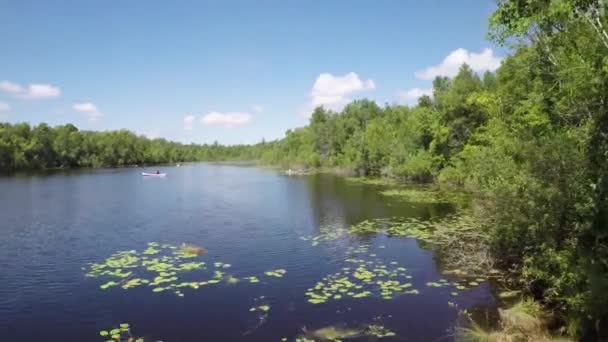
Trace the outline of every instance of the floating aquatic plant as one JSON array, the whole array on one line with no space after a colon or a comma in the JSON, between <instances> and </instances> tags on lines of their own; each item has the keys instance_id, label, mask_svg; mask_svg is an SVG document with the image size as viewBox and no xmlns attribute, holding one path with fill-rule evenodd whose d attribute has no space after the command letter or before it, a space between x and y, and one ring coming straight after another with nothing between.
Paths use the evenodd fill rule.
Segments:
<instances>
[{"instance_id":1,"label":"floating aquatic plant","mask_svg":"<svg viewBox=\"0 0 608 342\"><path fill-rule=\"evenodd\" d=\"M452 291L450 293L451 296L458 296L458 290L463 291L461 290L466 290L476 286L481 285L476 281L467 282L466 286L459 282L450 282L445 279L441 279L437 282L428 282L425 284L429 287L435 287L439 288L444 287L452 287ZM480 282L484 281L484 279L478 278Z\"/></svg>"},{"instance_id":2,"label":"floating aquatic plant","mask_svg":"<svg viewBox=\"0 0 608 342\"><path fill-rule=\"evenodd\" d=\"M397 184L397 181L393 179L387 178L377 178L357 177L346 177L345 179L350 182L353 183L372 185L384 186L393 185Z\"/></svg>"},{"instance_id":3,"label":"floating aquatic plant","mask_svg":"<svg viewBox=\"0 0 608 342\"><path fill-rule=\"evenodd\" d=\"M337 225L328 225L326 226L321 226L319 229L319 234L315 236L301 236L300 239L304 241L311 241L312 247L317 246L321 243L335 240L345 236L349 233L344 227Z\"/></svg>"},{"instance_id":4,"label":"floating aquatic plant","mask_svg":"<svg viewBox=\"0 0 608 342\"><path fill-rule=\"evenodd\" d=\"M376 338L380 338L396 336L396 334L392 331L385 327L381 325L369 325L366 330L366 334L369 336L375 337Z\"/></svg>"},{"instance_id":5,"label":"floating aquatic plant","mask_svg":"<svg viewBox=\"0 0 608 342\"><path fill-rule=\"evenodd\" d=\"M259 311L264 312L268 312L270 310L270 306L268 305L258 305L260 306L250 308L249 311L252 312Z\"/></svg>"},{"instance_id":6,"label":"floating aquatic plant","mask_svg":"<svg viewBox=\"0 0 608 342\"><path fill-rule=\"evenodd\" d=\"M257 321L254 326L244 333L243 336L250 334L262 326L266 322L268 317L268 313L271 307L266 301L264 296L260 296L260 297L253 299L256 304L249 309L249 312L255 313L257 316Z\"/></svg>"},{"instance_id":7,"label":"floating aquatic plant","mask_svg":"<svg viewBox=\"0 0 608 342\"><path fill-rule=\"evenodd\" d=\"M107 330L103 330L99 331L99 335L105 338L107 342L144 342L144 339L135 337L131 334L130 327L129 323L121 323L118 327L114 327Z\"/></svg>"},{"instance_id":8,"label":"floating aquatic plant","mask_svg":"<svg viewBox=\"0 0 608 342\"><path fill-rule=\"evenodd\" d=\"M282 278L286 273L287 271L284 269L275 269L277 270L270 271L266 271L265 274L266 275L270 277Z\"/></svg>"},{"instance_id":9,"label":"floating aquatic plant","mask_svg":"<svg viewBox=\"0 0 608 342\"><path fill-rule=\"evenodd\" d=\"M385 299L392 299L395 295L408 294L419 294L418 290L411 289L412 285L410 282L400 282L400 278L408 279L405 267L397 266L393 263L389 265L385 265L379 260L372 260L368 261L361 259L355 259L351 258L344 261L356 264L355 267L345 267L339 272L326 276L316 283L314 287L308 289L305 294L308 298L308 302L314 304L321 304L331 300L339 300L343 298L363 298L371 296L380 296Z\"/></svg>"},{"instance_id":10,"label":"floating aquatic plant","mask_svg":"<svg viewBox=\"0 0 608 342\"><path fill-rule=\"evenodd\" d=\"M416 203L460 203L468 201L469 196L465 194L453 191L447 192L440 191L424 188L408 188L406 189L393 189L381 191L380 194L385 196L394 197L404 201Z\"/></svg>"},{"instance_id":11,"label":"floating aquatic plant","mask_svg":"<svg viewBox=\"0 0 608 342\"><path fill-rule=\"evenodd\" d=\"M457 271L462 275L479 278L483 277L496 276L497 271L493 267L494 261L489 250L488 236L480 229L481 222L479 218L465 211L457 214L434 220L422 221L415 218L382 218L363 221L347 228L349 233L357 235L367 235L384 234L389 236L414 238L423 242L425 246L435 251L445 268Z\"/></svg>"},{"instance_id":12,"label":"floating aquatic plant","mask_svg":"<svg viewBox=\"0 0 608 342\"><path fill-rule=\"evenodd\" d=\"M231 275L227 277L226 278L226 282L229 284L235 284L239 282L240 280L237 278Z\"/></svg>"},{"instance_id":13,"label":"floating aquatic plant","mask_svg":"<svg viewBox=\"0 0 608 342\"><path fill-rule=\"evenodd\" d=\"M257 277L253 276L248 276L250 277L246 277L242 278L244 279L251 283L258 283L259 281L259 279Z\"/></svg>"},{"instance_id":14,"label":"floating aquatic plant","mask_svg":"<svg viewBox=\"0 0 608 342\"><path fill-rule=\"evenodd\" d=\"M170 291L180 297L184 296L182 288L200 289L200 287L217 284L225 277L227 283L232 284L239 283L239 279L233 276L225 276L224 270L230 268L231 264L220 262L213 263L214 270L212 278L199 281L179 281L182 274L194 271L208 271L205 262L188 260L204 254L205 250L201 247L188 244L177 246L152 242L140 253L135 250L115 252L102 263L93 263L88 265L86 276L97 278L111 278L99 287L103 290L119 286L124 290L145 286L149 288L155 293ZM285 270L274 270L272 276L281 276L285 275ZM259 282L258 277L244 277L251 283Z\"/></svg>"}]
</instances>

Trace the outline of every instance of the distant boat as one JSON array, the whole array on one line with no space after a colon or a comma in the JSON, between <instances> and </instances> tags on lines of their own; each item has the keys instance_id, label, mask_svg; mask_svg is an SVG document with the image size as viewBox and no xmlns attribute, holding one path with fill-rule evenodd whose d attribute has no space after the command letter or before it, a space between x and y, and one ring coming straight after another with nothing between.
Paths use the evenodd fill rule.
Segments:
<instances>
[{"instance_id":1,"label":"distant boat","mask_svg":"<svg viewBox=\"0 0 608 342\"><path fill-rule=\"evenodd\" d=\"M178 164L175 165L178 167L182 166L178 163Z\"/></svg>"},{"instance_id":2,"label":"distant boat","mask_svg":"<svg viewBox=\"0 0 608 342\"><path fill-rule=\"evenodd\" d=\"M308 174L309 171L304 169L296 170L289 169L284 172L288 175L304 175Z\"/></svg>"},{"instance_id":3,"label":"distant boat","mask_svg":"<svg viewBox=\"0 0 608 342\"><path fill-rule=\"evenodd\" d=\"M165 173L148 173L142 172L142 176L151 177L166 177L167 174Z\"/></svg>"}]
</instances>

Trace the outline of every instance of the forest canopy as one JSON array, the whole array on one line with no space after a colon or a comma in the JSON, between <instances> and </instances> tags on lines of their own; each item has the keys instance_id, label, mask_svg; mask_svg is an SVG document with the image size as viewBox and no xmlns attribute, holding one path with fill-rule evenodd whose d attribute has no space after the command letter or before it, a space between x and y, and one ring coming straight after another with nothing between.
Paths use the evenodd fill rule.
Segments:
<instances>
[{"instance_id":1,"label":"forest canopy","mask_svg":"<svg viewBox=\"0 0 608 342\"><path fill-rule=\"evenodd\" d=\"M127 130L110 131L106 132L80 131L71 124L51 127L44 123L33 127L26 123L12 124L0 123L0 170L33 169L116 166L172 163L185 161L248 160L257 159L264 144L249 146L242 145L224 146L217 143L204 145L190 144L186 145L161 139L149 139L143 136L139 136Z\"/></svg>"}]
</instances>

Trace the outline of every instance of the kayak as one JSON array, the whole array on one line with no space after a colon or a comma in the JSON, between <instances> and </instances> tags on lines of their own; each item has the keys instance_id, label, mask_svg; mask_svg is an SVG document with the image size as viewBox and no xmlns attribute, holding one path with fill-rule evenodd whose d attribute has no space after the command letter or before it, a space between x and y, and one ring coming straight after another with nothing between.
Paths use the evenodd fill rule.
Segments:
<instances>
[{"instance_id":1,"label":"kayak","mask_svg":"<svg viewBox=\"0 0 608 342\"><path fill-rule=\"evenodd\" d=\"M165 177L166 175L166 173L158 173L160 174L154 173L148 173L142 172L142 176L155 177Z\"/></svg>"}]
</instances>

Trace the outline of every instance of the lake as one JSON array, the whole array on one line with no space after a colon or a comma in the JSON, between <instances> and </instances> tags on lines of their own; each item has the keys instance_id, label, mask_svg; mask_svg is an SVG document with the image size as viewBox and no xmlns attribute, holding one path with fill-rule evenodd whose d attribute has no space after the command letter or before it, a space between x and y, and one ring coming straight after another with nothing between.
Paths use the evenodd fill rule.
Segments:
<instances>
[{"instance_id":1,"label":"lake","mask_svg":"<svg viewBox=\"0 0 608 342\"><path fill-rule=\"evenodd\" d=\"M275 171L261 168L201 163L157 168L169 176L165 178L144 178L140 173L157 169L130 168L66 171L45 174L2 176L0 181L0 333L4 341L106 341L98 333L128 322L133 334L149 341L279 341L283 338L292 341L307 332L330 326L368 331L370 325L381 326L396 335L384 337L381 341L451 341L460 310L493 306L495 301L489 285L485 282L454 295L450 287L434 287L427 284L450 278L440 273L432 253L422 248L416 240L382 235L355 236L344 233L344 229L365 220L392 217L432 220L454 213L456 208L449 204L410 203L380 195L378 186L358 183L335 175L288 176ZM405 293L377 289L376 282L365 282L366 276L351 276L359 266L386 271L385 278L397 280ZM135 262L122 264L121 277L91 272L92 264L97 263L100 270L108 270L106 260L118 251L127 251ZM175 255L183 243L205 247L208 253L181 258ZM123 289L124 285L131 279L143 279L146 283ZM362 333L349 340L366 341L375 337ZM324 292L330 296L315 304L310 302ZM148 268L159 266L167 274L160 276ZM179 264L190 263L191 269L178 269ZM164 291L152 291L155 280ZM117 285L99 288L114 279Z\"/></svg>"}]
</instances>

